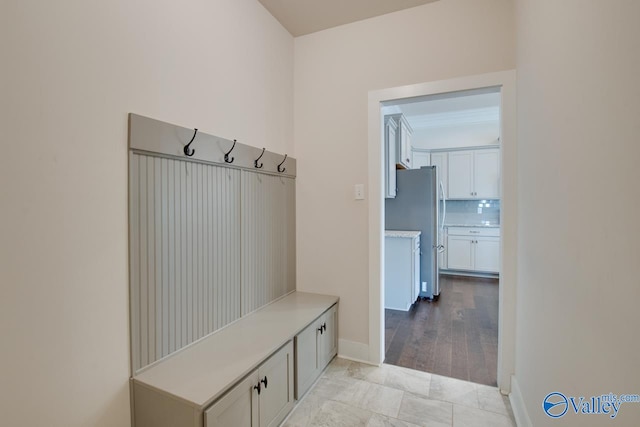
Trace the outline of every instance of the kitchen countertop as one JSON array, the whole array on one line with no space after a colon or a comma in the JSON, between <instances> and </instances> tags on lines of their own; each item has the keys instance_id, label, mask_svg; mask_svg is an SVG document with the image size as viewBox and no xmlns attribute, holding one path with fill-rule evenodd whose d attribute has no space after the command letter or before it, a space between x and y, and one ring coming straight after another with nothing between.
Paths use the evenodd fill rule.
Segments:
<instances>
[{"instance_id":1,"label":"kitchen countertop","mask_svg":"<svg viewBox=\"0 0 640 427\"><path fill-rule=\"evenodd\" d=\"M497 228L501 227L499 223L489 223L485 224L477 223L448 223L443 226L448 227L472 227L493 228Z\"/></svg>"},{"instance_id":2,"label":"kitchen countertop","mask_svg":"<svg viewBox=\"0 0 640 427\"><path fill-rule=\"evenodd\" d=\"M407 238L414 238L420 235L422 231L414 231L392 230L385 230L385 237Z\"/></svg>"}]
</instances>

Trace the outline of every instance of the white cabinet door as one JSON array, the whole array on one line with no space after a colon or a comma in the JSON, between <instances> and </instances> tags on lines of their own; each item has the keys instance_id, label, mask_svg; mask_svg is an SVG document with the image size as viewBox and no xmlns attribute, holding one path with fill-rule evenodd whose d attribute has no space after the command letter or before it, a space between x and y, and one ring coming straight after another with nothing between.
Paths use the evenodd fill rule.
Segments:
<instances>
[{"instance_id":1,"label":"white cabinet door","mask_svg":"<svg viewBox=\"0 0 640 427\"><path fill-rule=\"evenodd\" d=\"M453 151L448 153L448 197L452 199L468 199L474 197L473 183L474 171L474 152L470 150L466 151Z\"/></svg>"},{"instance_id":2,"label":"white cabinet door","mask_svg":"<svg viewBox=\"0 0 640 427\"><path fill-rule=\"evenodd\" d=\"M418 169L424 166L431 166L431 156L429 152L423 151L418 151L414 149L412 152L412 169Z\"/></svg>"},{"instance_id":3,"label":"white cabinet door","mask_svg":"<svg viewBox=\"0 0 640 427\"><path fill-rule=\"evenodd\" d=\"M412 279L413 286L412 295L412 301L414 302L418 299L420 292L420 241L418 236L416 239L417 242L414 245L413 259L412 272L413 270Z\"/></svg>"},{"instance_id":4,"label":"white cabinet door","mask_svg":"<svg viewBox=\"0 0 640 427\"><path fill-rule=\"evenodd\" d=\"M449 269L460 270L474 270L473 248L473 238L465 236L455 236L449 235L447 240L448 244L447 253L447 265Z\"/></svg>"},{"instance_id":5,"label":"white cabinet door","mask_svg":"<svg viewBox=\"0 0 640 427\"><path fill-rule=\"evenodd\" d=\"M318 329L320 322L315 321L295 337L296 363L296 388L295 393L296 399L300 399L306 392L313 383L319 374L321 369L319 367L318 358L319 352L317 335L319 334Z\"/></svg>"},{"instance_id":6,"label":"white cabinet door","mask_svg":"<svg viewBox=\"0 0 640 427\"><path fill-rule=\"evenodd\" d=\"M385 116L385 128L393 128L392 124L395 125L395 139L392 139L390 135L385 135L385 140L389 142L389 148L393 147L395 150L395 164L400 164L403 168L411 169L412 165L412 156L411 135L413 131L403 114L393 114Z\"/></svg>"},{"instance_id":7,"label":"white cabinet door","mask_svg":"<svg viewBox=\"0 0 640 427\"><path fill-rule=\"evenodd\" d=\"M337 306L335 305L327 311L321 318L321 323L322 331L319 335L320 344L319 345L319 352L318 361L320 370L324 369L337 353Z\"/></svg>"},{"instance_id":8,"label":"white cabinet door","mask_svg":"<svg viewBox=\"0 0 640 427\"><path fill-rule=\"evenodd\" d=\"M337 353L338 327L338 307L337 303L295 337L296 349L295 357L296 359L296 399L300 399L306 392L317 378L321 372Z\"/></svg>"},{"instance_id":9,"label":"white cabinet door","mask_svg":"<svg viewBox=\"0 0 640 427\"><path fill-rule=\"evenodd\" d=\"M223 397L205 411L204 416L205 427L271 427L279 425L293 407L294 402L293 389L293 344L290 342L267 360Z\"/></svg>"},{"instance_id":10,"label":"white cabinet door","mask_svg":"<svg viewBox=\"0 0 640 427\"><path fill-rule=\"evenodd\" d=\"M407 311L413 302L412 298L414 253L414 239L409 237L385 237L385 308L397 310Z\"/></svg>"},{"instance_id":11,"label":"white cabinet door","mask_svg":"<svg viewBox=\"0 0 640 427\"><path fill-rule=\"evenodd\" d=\"M500 198L500 178L499 174L500 168L500 154L498 149L484 149L474 151L474 180L474 197L481 199L495 199Z\"/></svg>"},{"instance_id":12,"label":"white cabinet door","mask_svg":"<svg viewBox=\"0 0 640 427\"><path fill-rule=\"evenodd\" d=\"M413 168L412 167L412 161L411 156L412 152L411 139L411 131L408 125L403 117L402 117L400 121L400 140L401 154L399 162L409 169Z\"/></svg>"},{"instance_id":13,"label":"white cabinet door","mask_svg":"<svg viewBox=\"0 0 640 427\"><path fill-rule=\"evenodd\" d=\"M436 166L437 178L438 182L442 181L444 188L446 197L449 197L448 192L448 152L437 152L435 153L431 153L431 165Z\"/></svg>"},{"instance_id":14,"label":"white cabinet door","mask_svg":"<svg viewBox=\"0 0 640 427\"><path fill-rule=\"evenodd\" d=\"M453 151L448 153L448 184L449 198L454 199L495 199L500 198L500 154L498 149L480 149L476 150Z\"/></svg>"},{"instance_id":15,"label":"white cabinet door","mask_svg":"<svg viewBox=\"0 0 640 427\"><path fill-rule=\"evenodd\" d=\"M207 409L204 414L204 423L206 427L257 427L259 422L258 410L258 398L257 389L253 388L258 384L258 372L255 371L237 385L216 403Z\"/></svg>"},{"instance_id":16,"label":"white cabinet door","mask_svg":"<svg viewBox=\"0 0 640 427\"><path fill-rule=\"evenodd\" d=\"M294 403L294 395L293 390L294 386L293 353L293 346L291 341L261 365L258 369L258 375L261 386L261 392L259 396L259 411L260 427L270 427L279 425L293 407Z\"/></svg>"},{"instance_id":17,"label":"white cabinet door","mask_svg":"<svg viewBox=\"0 0 640 427\"><path fill-rule=\"evenodd\" d=\"M385 198L395 198L396 194L396 141L397 125L393 119L386 119L385 122L385 192Z\"/></svg>"},{"instance_id":18,"label":"white cabinet door","mask_svg":"<svg viewBox=\"0 0 640 427\"><path fill-rule=\"evenodd\" d=\"M496 237L476 237L474 241L475 251L474 255L475 261L475 270L485 272L491 272L495 273L499 272L499 260L500 238Z\"/></svg>"}]
</instances>

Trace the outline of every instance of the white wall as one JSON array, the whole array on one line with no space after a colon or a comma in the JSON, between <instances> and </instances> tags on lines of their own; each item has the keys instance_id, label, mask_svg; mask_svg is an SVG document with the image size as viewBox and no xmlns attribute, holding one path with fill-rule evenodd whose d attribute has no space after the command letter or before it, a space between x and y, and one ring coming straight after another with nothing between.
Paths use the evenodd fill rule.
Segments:
<instances>
[{"instance_id":1,"label":"white wall","mask_svg":"<svg viewBox=\"0 0 640 427\"><path fill-rule=\"evenodd\" d=\"M500 135L500 123L496 121L494 122L489 122L470 124L464 124L452 126L432 127L424 129L414 129L412 136L412 146L416 148L435 149L455 148L499 144L498 139Z\"/></svg>"},{"instance_id":2,"label":"white wall","mask_svg":"<svg viewBox=\"0 0 640 427\"><path fill-rule=\"evenodd\" d=\"M637 306L640 299L640 186L640 151L638 118L640 114L640 28L637 23L640 12L640 3L626 0L599 1L572 0L560 1L519 0L517 4L518 46L518 156L519 230L516 377L533 426L552 425L540 406L545 395L555 390L573 396L589 396L606 393L640 393L640 311ZM560 426L637 426L640 418L640 403L622 405L617 419L613 422L605 416L566 415L552 424Z\"/></svg>"},{"instance_id":3,"label":"white wall","mask_svg":"<svg viewBox=\"0 0 640 427\"><path fill-rule=\"evenodd\" d=\"M135 112L279 152L293 152L293 39L256 0L174 1L123 1L91 2L68 0L64 1L2 1L0 45L2 155L0 161L0 323L2 342L0 361L0 424L10 426L129 426L129 364L127 244L127 112Z\"/></svg>"},{"instance_id":4,"label":"white wall","mask_svg":"<svg viewBox=\"0 0 640 427\"><path fill-rule=\"evenodd\" d=\"M340 316L341 353L362 358L368 358L368 219L367 202L353 200L353 184L368 182L367 158L368 94L371 90L514 68L515 63L513 6L510 0L446 0L297 38L295 42L295 152L299 162L297 186L298 289L339 295L341 299Z\"/></svg>"}]
</instances>

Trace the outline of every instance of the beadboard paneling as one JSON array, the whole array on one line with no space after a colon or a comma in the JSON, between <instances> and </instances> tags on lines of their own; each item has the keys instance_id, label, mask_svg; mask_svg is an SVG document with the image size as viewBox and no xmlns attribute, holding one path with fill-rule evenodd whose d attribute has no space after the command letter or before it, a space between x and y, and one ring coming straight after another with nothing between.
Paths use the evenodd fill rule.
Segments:
<instances>
[{"instance_id":1,"label":"beadboard paneling","mask_svg":"<svg viewBox=\"0 0 640 427\"><path fill-rule=\"evenodd\" d=\"M267 175L243 171L242 178L242 316L249 313L295 289L295 181L291 178Z\"/></svg>"},{"instance_id":2,"label":"beadboard paneling","mask_svg":"<svg viewBox=\"0 0 640 427\"><path fill-rule=\"evenodd\" d=\"M132 368L134 372L203 337L240 317L240 275L241 271L240 170L131 152L130 161L130 270L132 349Z\"/></svg>"}]
</instances>

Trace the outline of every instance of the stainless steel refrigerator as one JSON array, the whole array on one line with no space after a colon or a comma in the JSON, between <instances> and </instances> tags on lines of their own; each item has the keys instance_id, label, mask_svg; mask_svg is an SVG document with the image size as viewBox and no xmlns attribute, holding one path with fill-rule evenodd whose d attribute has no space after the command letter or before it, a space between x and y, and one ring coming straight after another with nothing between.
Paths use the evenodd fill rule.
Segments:
<instances>
[{"instance_id":1,"label":"stainless steel refrigerator","mask_svg":"<svg viewBox=\"0 0 640 427\"><path fill-rule=\"evenodd\" d=\"M435 300L439 298L440 292L438 254L444 250L444 223L446 212L446 200L442 182L438 182L436 168L435 166L427 166L419 169L405 170L398 170L396 176L397 197L385 199L385 229L390 230L402 230L421 231L420 242L420 275L421 289L420 296Z\"/></svg>"}]
</instances>

